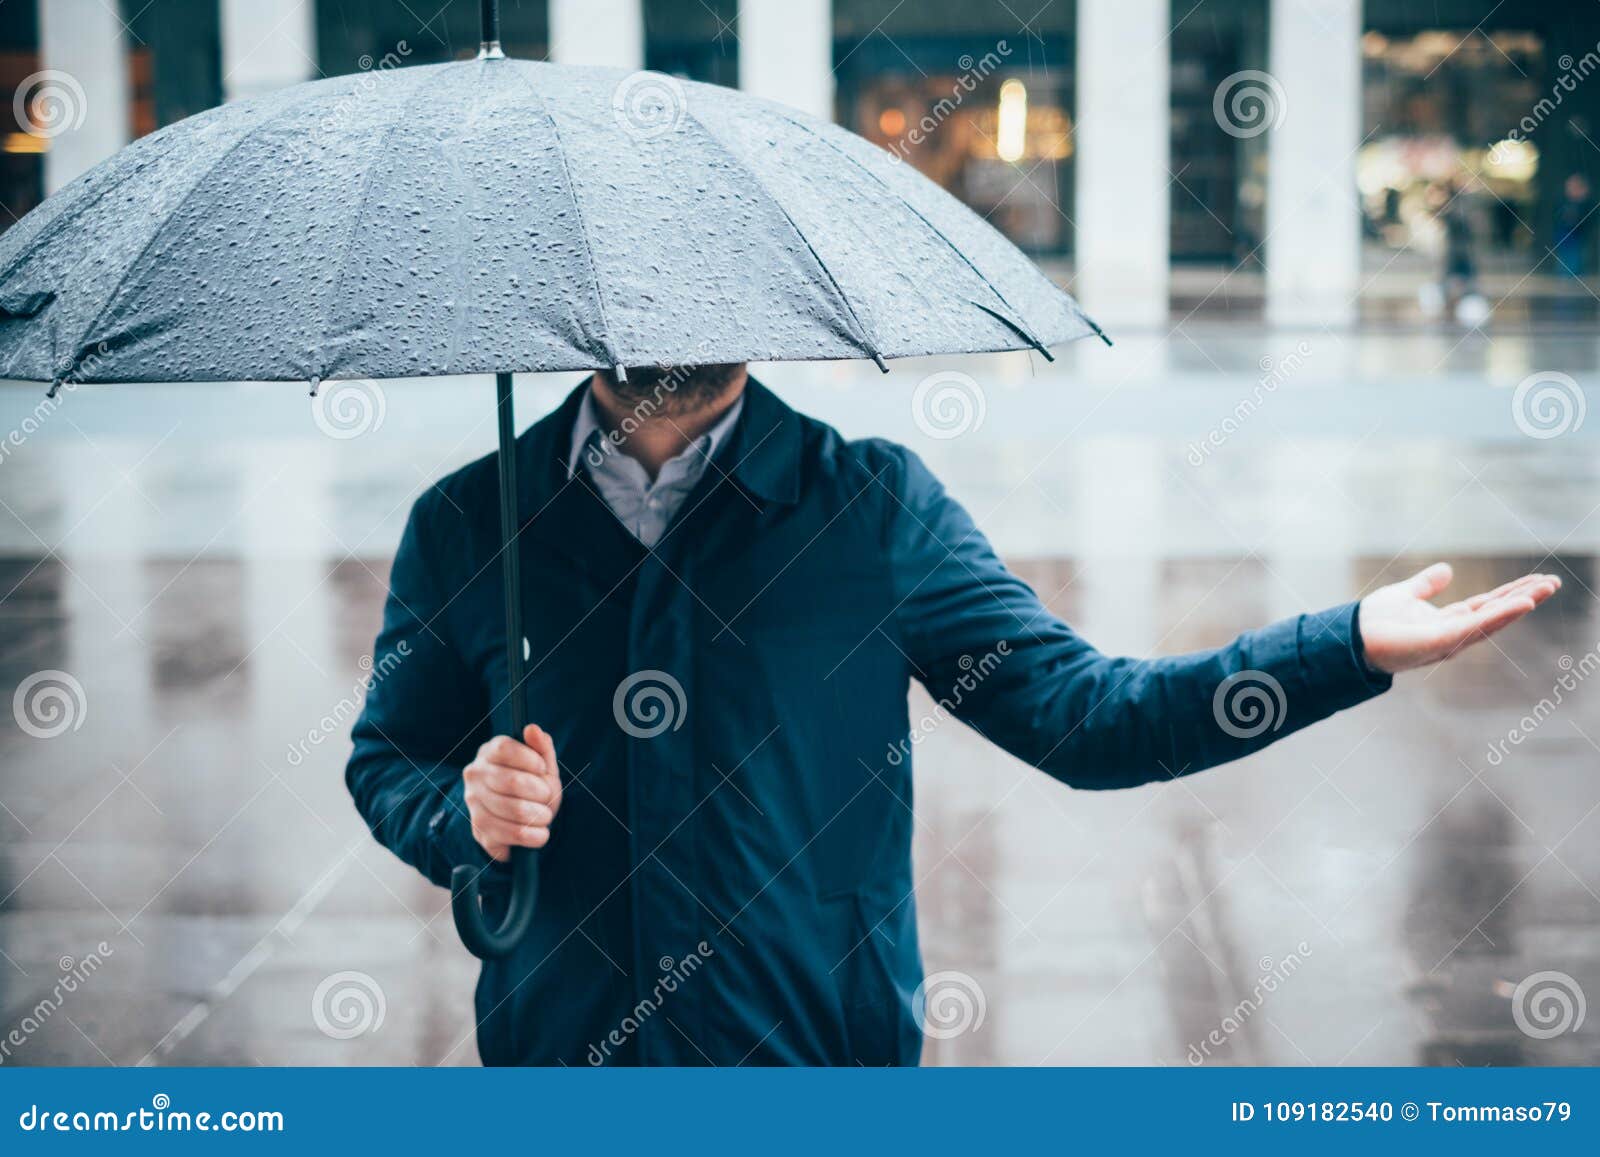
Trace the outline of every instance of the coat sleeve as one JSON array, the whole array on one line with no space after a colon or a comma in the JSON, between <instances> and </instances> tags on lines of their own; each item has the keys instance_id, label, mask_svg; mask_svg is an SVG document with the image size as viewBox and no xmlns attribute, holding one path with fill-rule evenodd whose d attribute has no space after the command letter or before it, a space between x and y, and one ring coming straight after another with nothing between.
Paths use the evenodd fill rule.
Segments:
<instances>
[{"instance_id":1,"label":"coat sleeve","mask_svg":"<svg viewBox=\"0 0 1600 1157\"><path fill-rule=\"evenodd\" d=\"M1128 787L1198 771L1251 753L1286 735L1386 690L1392 679L1367 668L1360 650L1358 603L1298 616L1244 634L1222 648L1169 657L1138 659L1103 655L1043 606L1031 588L1007 570L971 519L912 452L896 447L900 460L882 473L895 495L888 532L896 584L898 632L916 674L939 705L1005 749L1070 786L1095 789Z\"/></svg>"},{"instance_id":2,"label":"coat sleeve","mask_svg":"<svg viewBox=\"0 0 1600 1157\"><path fill-rule=\"evenodd\" d=\"M353 752L346 769L346 782L359 811L377 840L440 886L447 886L453 867L464 864L482 868L492 863L471 835L460 774L488 733L486 691L452 646L445 611L447 599L433 577L438 541L431 531L429 494L414 505L393 563L381 630L374 646L365 705L353 729Z\"/></svg>"}]
</instances>

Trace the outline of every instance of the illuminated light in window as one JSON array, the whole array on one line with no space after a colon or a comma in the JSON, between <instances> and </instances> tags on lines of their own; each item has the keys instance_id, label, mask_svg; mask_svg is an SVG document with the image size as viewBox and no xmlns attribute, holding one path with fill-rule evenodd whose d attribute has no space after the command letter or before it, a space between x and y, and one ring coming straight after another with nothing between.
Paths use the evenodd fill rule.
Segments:
<instances>
[{"instance_id":1,"label":"illuminated light in window","mask_svg":"<svg viewBox=\"0 0 1600 1157\"><path fill-rule=\"evenodd\" d=\"M48 137L25 132L10 132L0 138L0 151L10 154L42 154L49 150L50 141Z\"/></svg>"},{"instance_id":2,"label":"illuminated light in window","mask_svg":"<svg viewBox=\"0 0 1600 1157\"><path fill-rule=\"evenodd\" d=\"M1485 158L1486 167L1493 176L1514 181L1528 181L1537 173L1539 158L1538 148L1528 141L1510 138L1497 142L1488 149Z\"/></svg>"},{"instance_id":3,"label":"illuminated light in window","mask_svg":"<svg viewBox=\"0 0 1600 1157\"><path fill-rule=\"evenodd\" d=\"M878 120L878 127L883 136L890 137L898 137L906 130L906 117L900 109L891 107L884 110Z\"/></svg>"},{"instance_id":4,"label":"illuminated light in window","mask_svg":"<svg viewBox=\"0 0 1600 1157\"><path fill-rule=\"evenodd\" d=\"M1009 79L1002 84L999 96L996 152L1000 159L1012 163L1019 161L1025 155L1026 147L1027 115L1027 94L1025 86L1021 80Z\"/></svg>"}]
</instances>

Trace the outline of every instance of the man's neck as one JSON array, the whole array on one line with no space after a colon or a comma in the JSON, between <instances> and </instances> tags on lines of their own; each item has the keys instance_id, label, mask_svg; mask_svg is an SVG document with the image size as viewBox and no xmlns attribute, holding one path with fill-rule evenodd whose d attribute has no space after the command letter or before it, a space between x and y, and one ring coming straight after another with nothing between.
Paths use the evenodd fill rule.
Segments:
<instances>
[{"instance_id":1,"label":"man's neck","mask_svg":"<svg viewBox=\"0 0 1600 1157\"><path fill-rule=\"evenodd\" d=\"M680 454L714 426L742 396L749 376L741 371L721 393L701 404L687 409L654 408L620 397L600 374L591 378L591 390L600 418L618 449L641 464L651 479L655 478L664 464Z\"/></svg>"}]
</instances>

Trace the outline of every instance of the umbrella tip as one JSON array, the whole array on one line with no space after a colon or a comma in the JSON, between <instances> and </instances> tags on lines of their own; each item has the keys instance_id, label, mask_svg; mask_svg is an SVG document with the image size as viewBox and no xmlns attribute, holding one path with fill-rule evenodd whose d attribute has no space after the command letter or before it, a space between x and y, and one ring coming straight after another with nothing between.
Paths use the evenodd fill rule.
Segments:
<instances>
[{"instance_id":1,"label":"umbrella tip","mask_svg":"<svg viewBox=\"0 0 1600 1157\"><path fill-rule=\"evenodd\" d=\"M1102 327L1080 309L1078 314L1082 320L1089 325L1095 335L1099 337L1107 347L1111 347L1115 344L1104 331Z\"/></svg>"},{"instance_id":2,"label":"umbrella tip","mask_svg":"<svg viewBox=\"0 0 1600 1157\"><path fill-rule=\"evenodd\" d=\"M871 355L873 361L883 374L889 374L889 368L881 355L874 351Z\"/></svg>"},{"instance_id":3,"label":"umbrella tip","mask_svg":"<svg viewBox=\"0 0 1600 1157\"><path fill-rule=\"evenodd\" d=\"M313 375L309 380L309 396L313 398L317 396L321 380L320 376Z\"/></svg>"},{"instance_id":4,"label":"umbrella tip","mask_svg":"<svg viewBox=\"0 0 1600 1157\"><path fill-rule=\"evenodd\" d=\"M62 379L54 379L47 390L46 398L50 399L55 399L59 393L62 386Z\"/></svg>"},{"instance_id":5,"label":"umbrella tip","mask_svg":"<svg viewBox=\"0 0 1600 1157\"><path fill-rule=\"evenodd\" d=\"M477 59L481 60L505 58L500 43L500 21L499 0L480 0L480 23L481 33L480 48Z\"/></svg>"}]
</instances>

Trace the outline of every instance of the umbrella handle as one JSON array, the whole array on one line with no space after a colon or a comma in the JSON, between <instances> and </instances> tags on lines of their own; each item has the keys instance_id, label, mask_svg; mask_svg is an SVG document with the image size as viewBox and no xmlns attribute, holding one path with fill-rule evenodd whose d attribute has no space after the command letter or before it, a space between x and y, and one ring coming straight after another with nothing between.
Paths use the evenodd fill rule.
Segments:
<instances>
[{"instance_id":1,"label":"umbrella handle","mask_svg":"<svg viewBox=\"0 0 1600 1157\"><path fill-rule=\"evenodd\" d=\"M519 532L516 442L511 373L496 374L499 451L498 458L501 546L509 701L513 735L520 739L529 720L526 703L518 536ZM539 872L538 854L533 848L515 847L511 859L511 893L505 918L497 929L487 927L479 900L479 879L482 870L463 864L453 868L451 883L453 917L462 942L475 956L486 960L505 956L516 947L531 927L537 899Z\"/></svg>"},{"instance_id":2,"label":"umbrella handle","mask_svg":"<svg viewBox=\"0 0 1600 1157\"><path fill-rule=\"evenodd\" d=\"M501 958L513 951L530 929L536 906L539 876L539 861L536 849L518 847L511 850L512 889L507 912L499 928L491 929L486 925L479 897L480 870L467 865L455 866L451 877L452 911L459 936L467 949L480 960Z\"/></svg>"}]
</instances>

